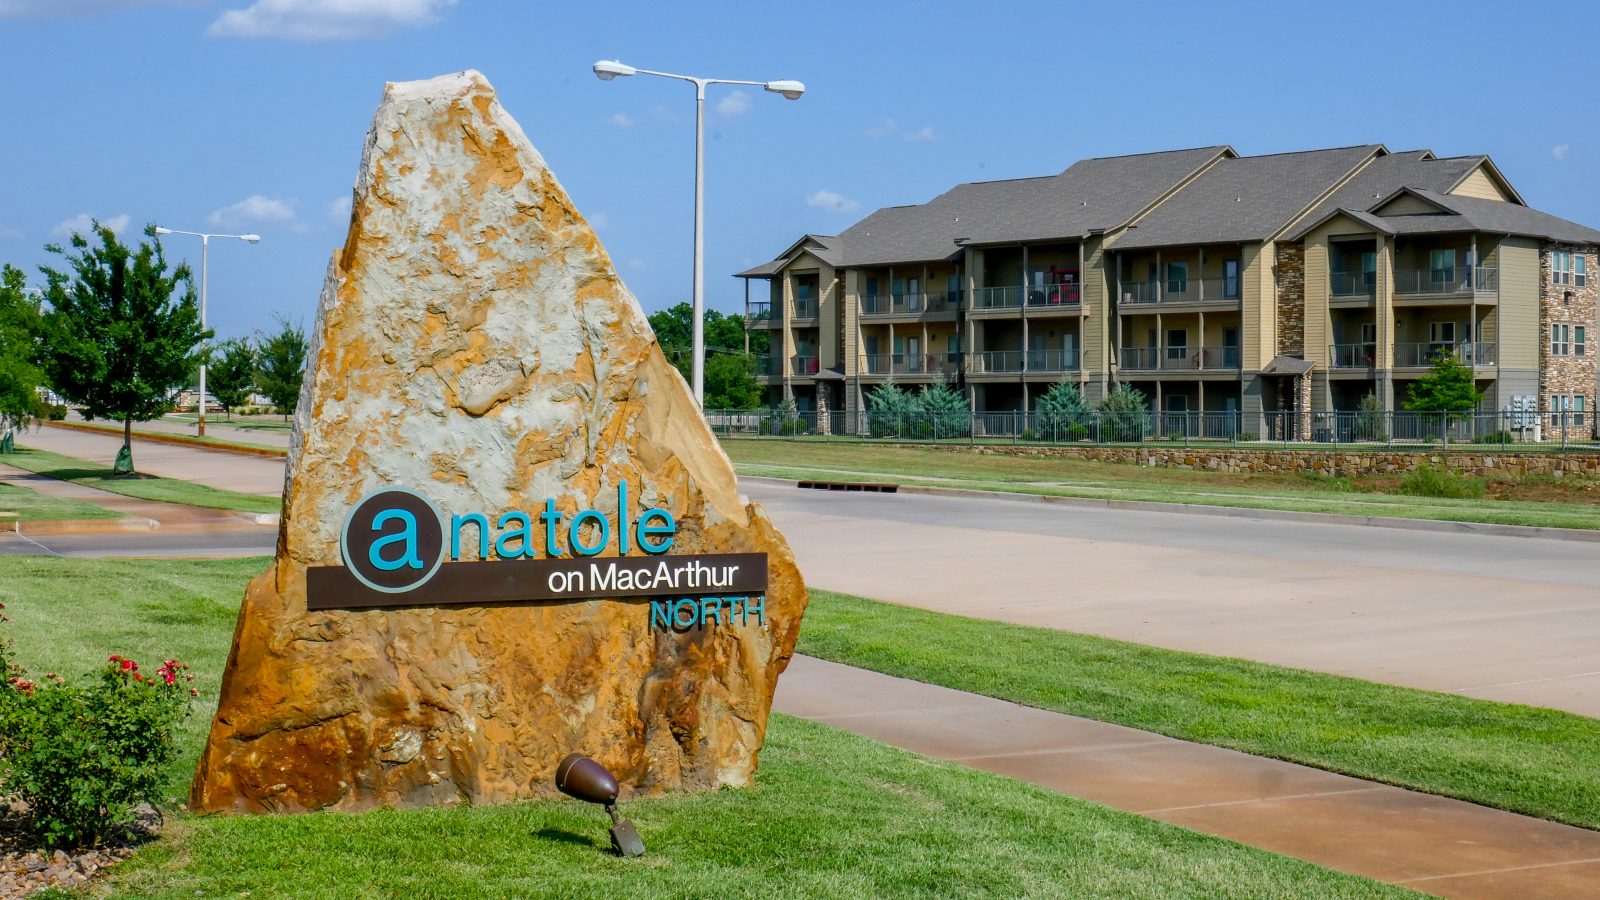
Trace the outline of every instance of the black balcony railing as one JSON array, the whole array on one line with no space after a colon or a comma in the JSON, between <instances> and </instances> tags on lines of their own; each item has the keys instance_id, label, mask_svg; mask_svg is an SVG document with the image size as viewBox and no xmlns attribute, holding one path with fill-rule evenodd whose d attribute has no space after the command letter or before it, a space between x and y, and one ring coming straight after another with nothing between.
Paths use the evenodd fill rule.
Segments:
<instances>
[{"instance_id":1,"label":"black balcony railing","mask_svg":"<svg viewBox=\"0 0 1600 900\"><path fill-rule=\"evenodd\" d=\"M1126 370L1151 371L1195 371L1209 369L1237 369L1241 367L1242 357L1241 348L1236 346L1210 347L1167 346L1152 348L1123 348L1120 355L1121 369Z\"/></svg>"},{"instance_id":2,"label":"black balcony railing","mask_svg":"<svg viewBox=\"0 0 1600 900\"><path fill-rule=\"evenodd\" d=\"M924 313L938 313L954 311L959 305L961 292L933 293L868 294L861 296L861 312L863 316L917 315Z\"/></svg>"},{"instance_id":3,"label":"black balcony railing","mask_svg":"<svg viewBox=\"0 0 1600 900\"><path fill-rule=\"evenodd\" d=\"M1404 269L1395 271L1395 295L1420 295L1498 293L1498 268L1455 266L1435 269Z\"/></svg>"},{"instance_id":4,"label":"black balcony railing","mask_svg":"<svg viewBox=\"0 0 1600 900\"><path fill-rule=\"evenodd\" d=\"M815 376L819 370L819 358L815 356L792 356L790 360L790 370L792 375L801 376Z\"/></svg>"}]
</instances>

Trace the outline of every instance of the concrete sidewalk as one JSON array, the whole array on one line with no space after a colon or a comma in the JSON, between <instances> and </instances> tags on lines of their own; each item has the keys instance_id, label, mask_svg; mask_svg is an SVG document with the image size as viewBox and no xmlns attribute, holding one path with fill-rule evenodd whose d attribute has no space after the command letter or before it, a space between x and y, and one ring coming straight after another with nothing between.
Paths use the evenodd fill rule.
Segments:
<instances>
[{"instance_id":1,"label":"concrete sidewalk","mask_svg":"<svg viewBox=\"0 0 1600 900\"><path fill-rule=\"evenodd\" d=\"M161 527L171 529L259 528L275 524L274 518L243 512L206 508L141 499L38 474L0 462L0 482L46 496L79 501L122 513L135 521L147 523L147 527ZM120 520L85 520L92 525ZM29 533L28 523L23 522L21 532Z\"/></svg>"},{"instance_id":2,"label":"concrete sidewalk","mask_svg":"<svg viewBox=\"0 0 1600 900\"><path fill-rule=\"evenodd\" d=\"M830 725L927 756L1006 775L1116 808L1371 878L1455 898L1600 897L1600 833L1106 723L1046 711L797 655L779 683L774 710Z\"/></svg>"},{"instance_id":3,"label":"concrete sidewalk","mask_svg":"<svg viewBox=\"0 0 1600 900\"><path fill-rule=\"evenodd\" d=\"M140 472L188 481L220 489L272 496L281 495L284 485L285 461L277 458L256 457L186 446L140 440L136 434L132 442L136 470ZM45 426L19 435L17 442L24 447L50 451L111 467L122 444L121 435L90 432Z\"/></svg>"}]
</instances>

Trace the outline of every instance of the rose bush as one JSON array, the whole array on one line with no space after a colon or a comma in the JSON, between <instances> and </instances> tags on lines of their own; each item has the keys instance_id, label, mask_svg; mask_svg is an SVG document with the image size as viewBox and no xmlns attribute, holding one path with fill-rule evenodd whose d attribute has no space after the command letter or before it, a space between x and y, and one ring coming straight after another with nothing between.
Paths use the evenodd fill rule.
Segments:
<instances>
[{"instance_id":1,"label":"rose bush","mask_svg":"<svg viewBox=\"0 0 1600 900\"><path fill-rule=\"evenodd\" d=\"M30 808L31 828L48 848L73 848L100 844L132 820L135 805L153 798L160 785L162 768L176 756L175 729L188 713L196 692L183 662L169 658L150 676L132 659L112 654L96 676L77 684L53 672L34 680L15 662L9 642L0 641L0 664L6 676L6 688L0 690L0 793L24 800Z\"/></svg>"}]
</instances>

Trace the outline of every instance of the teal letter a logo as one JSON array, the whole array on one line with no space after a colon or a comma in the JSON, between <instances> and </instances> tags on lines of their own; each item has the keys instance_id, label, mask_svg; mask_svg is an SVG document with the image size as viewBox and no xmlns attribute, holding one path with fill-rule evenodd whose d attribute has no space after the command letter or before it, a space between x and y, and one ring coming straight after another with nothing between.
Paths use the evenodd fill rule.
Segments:
<instances>
[{"instance_id":1,"label":"teal letter a logo","mask_svg":"<svg viewBox=\"0 0 1600 900\"><path fill-rule=\"evenodd\" d=\"M419 570L424 568L424 564L418 554L418 531L416 516L405 509L389 509L378 514L372 521L371 531L383 533L383 526L388 522L398 520L403 523L403 530L396 534L390 534L374 540L369 549L369 560L373 567L382 571L392 571L405 567ZM403 542L405 546L400 554L392 558L385 558L384 551L388 546Z\"/></svg>"}]
</instances>

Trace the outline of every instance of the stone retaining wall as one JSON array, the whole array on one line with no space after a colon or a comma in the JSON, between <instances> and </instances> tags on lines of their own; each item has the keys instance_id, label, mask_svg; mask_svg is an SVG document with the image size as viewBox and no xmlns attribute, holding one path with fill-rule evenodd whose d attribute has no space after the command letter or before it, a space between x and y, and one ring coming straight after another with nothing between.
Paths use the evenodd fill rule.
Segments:
<instances>
[{"instance_id":1,"label":"stone retaining wall","mask_svg":"<svg viewBox=\"0 0 1600 900\"><path fill-rule=\"evenodd\" d=\"M1432 452L1312 449L1240 449L1154 446L1126 447L1104 446L940 445L936 448L950 452L1026 457L1067 457L1133 465L1199 469L1239 473L1284 473L1309 472L1348 477L1396 474L1428 465L1446 467L1460 473L1483 476L1516 474L1600 476L1600 453L1487 452L1481 448Z\"/></svg>"}]
</instances>

